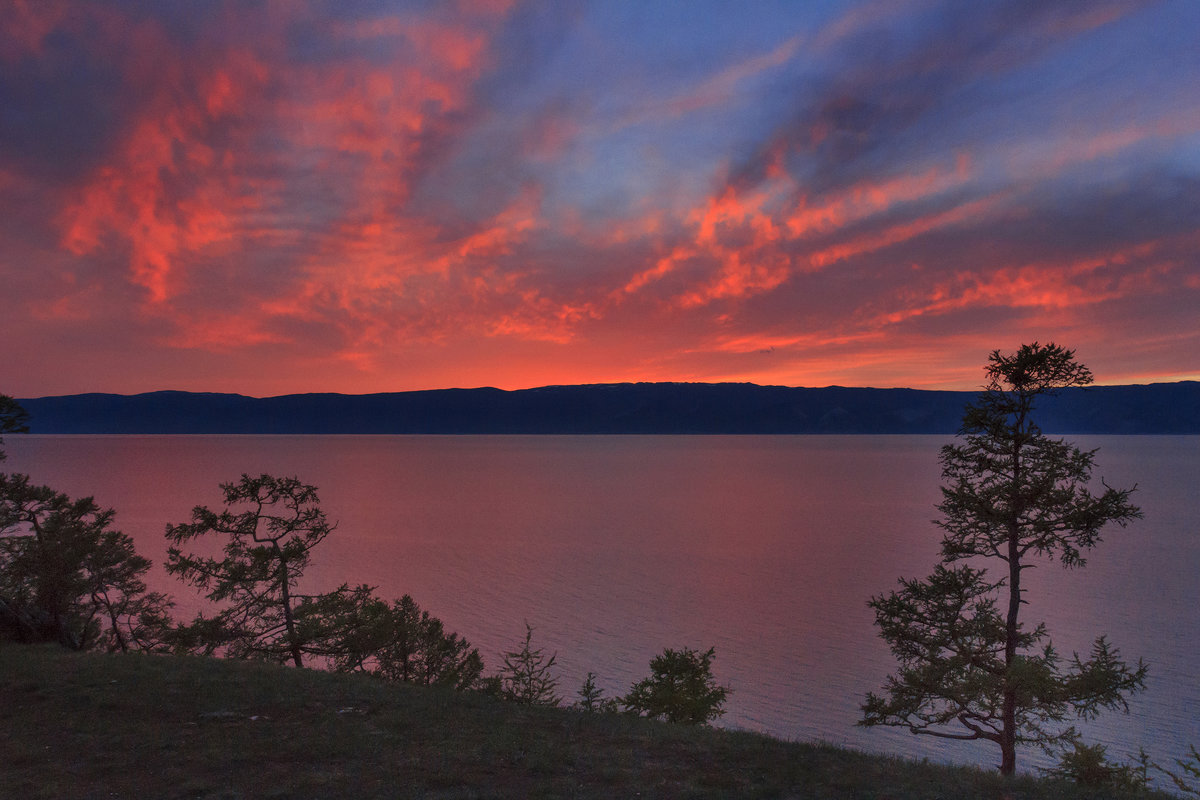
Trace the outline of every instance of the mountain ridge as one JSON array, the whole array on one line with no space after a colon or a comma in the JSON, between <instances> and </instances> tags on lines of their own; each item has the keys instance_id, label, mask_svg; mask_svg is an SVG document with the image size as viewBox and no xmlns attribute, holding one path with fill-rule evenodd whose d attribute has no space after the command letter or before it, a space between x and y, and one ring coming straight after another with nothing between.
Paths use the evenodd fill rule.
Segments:
<instances>
[{"instance_id":1,"label":"mountain ridge","mask_svg":"<svg viewBox=\"0 0 1200 800\"><path fill-rule=\"evenodd\" d=\"M258 398L238 394L166 390L130 395L91 393L22 399L33 433L74 434L850 434L956 433L965 407L979 392L833 386L817 388L774 386L745 383L669 383L565 384L507 391L490 387L441 389L369 394L307 393ZM1049 434L1200 434L1200 381L1101 386L1065 390L1040 402L1037 419Z\"/></svg>"}]
</instances>

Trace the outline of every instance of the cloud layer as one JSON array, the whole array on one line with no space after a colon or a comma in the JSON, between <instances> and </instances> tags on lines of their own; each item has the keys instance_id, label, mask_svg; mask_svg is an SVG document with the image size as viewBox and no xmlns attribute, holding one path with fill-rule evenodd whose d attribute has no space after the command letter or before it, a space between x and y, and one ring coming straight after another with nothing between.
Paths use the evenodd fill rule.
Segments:
<instances>
[{"instance_id":1,"label":"cloud layer","mask_svg":"<svg viewBox=\"0 0 1200 800\"><path fill-rule=\"evenodd\" d=\"M647 380L739 380L796 385L977 386L986 352L1039 338L1073 346L1105 383L1200 378L1200 55L1194 45L1200 5L1178 2L887 1L815 4L536 3L228 2L194 4L20 0L0 10L0 273L5 289L0 391L20 395L178 388L264 394Z\"/></svg>"}]
</instances>

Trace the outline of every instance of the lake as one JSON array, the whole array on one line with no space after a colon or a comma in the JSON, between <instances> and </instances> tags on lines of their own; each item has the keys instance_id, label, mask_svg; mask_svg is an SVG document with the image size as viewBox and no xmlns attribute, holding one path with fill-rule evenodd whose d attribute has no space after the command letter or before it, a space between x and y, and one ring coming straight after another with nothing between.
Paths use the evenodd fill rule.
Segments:
<instances>
[{"instance_id":1,"label":"lake","mask_svg":"<svg viewBox=\"0 0 1200 800\"><path fill-rule=\"evenodd\" d=\"M534 645L557 653L561 692L570 700L589 669L609 695L649 674L648 661L665 647L716 648L715 674L733 690L720 725L915 757L994 766L999 752L991 743L953 743L894 730L857 728L858 705L895 667L865 601L894 588L899 577L925 577L936 562L941 532L931 524L939 497L938 448L949 439L935 436L8 436L6 469L117 510L116 526L133 536L139 551L156 562L152 583L176 596L182 616L200 606L193 592L162 573L165 524L187 521L194 504L220 505L219 484L249 474L295 475L319 488L323 508L339 528L317 551L303 587L320 591L344 582L373 584L386 599L407 593L480 649L493 672L501 652L519 645L527 621L534 629ZM1084 651L1103 633L1132 661L1141 656L1150 666L1148 690L1133 699L1130 715L1108 714L1087 729L1089 737L1109 744L1110 756L1123 757L1143 746L1159 762L1183 755L1200 733L1200 437L1074 437L1082 447L1098 448L1096 476L1117 487L1139 486L1134 498L1146 516L1126 529L1111 528L1083 570L1067 571L1050 562L1026 573L1026 624L1044 619L1060 652ZM1025 751L1022 768L1049 762Z\"/></svg>"}]
</instances>

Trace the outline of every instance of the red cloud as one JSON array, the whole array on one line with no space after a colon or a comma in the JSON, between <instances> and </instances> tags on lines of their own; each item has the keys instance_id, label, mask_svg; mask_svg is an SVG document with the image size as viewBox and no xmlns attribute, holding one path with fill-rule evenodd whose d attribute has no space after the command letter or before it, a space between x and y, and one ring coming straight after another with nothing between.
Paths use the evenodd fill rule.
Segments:
<instances>
[{"instance_id":1,"label":"red cloud","mask_svg":"<svg viewBox=\"0 0 1200 800\"><path fill-rule=\"evenodd\" d=\"M931 169L872 182L863 182L810 202L803 194L795 201L799 185L787 174L778 174L754 190L741 190L730 184L689 215L694 239L685 253L710 260L716 269L675 300L681 308L695 308L719 299L744 297L767 292L788 281L795 273L825 269L838 262L904 242L929 232L985 216L999 205L1001 197L988 198L957 204L943 211L912 217L910 210L965 185L971 174L967 159L960 157L951 169ZM639 273L625 286L626 293L634 291L675 268L679 258L671 258ZM898 212L910 214L908 221L890 223L889 216ZM837 241L820 247L809 242L818 238ZM859 234L853 229L868 221L872 224Z\"/></svg>"},{"instance_id":2,"label":"red cloud","mask_svg":"<svg viewBox=\"0 0 1200 800\"><path fill-rule=\"evenodd\" d=\"M1176 271L1176 267L1162 257L1164 242L1149 242L1119 252L1087 257L1067 262L1042 262L957 273L951 278L920 290L910 289L900 293L905 308L885 313L876 318L875 324L895 325L916 317L992 307L1037 310L1044 313L1077 313L1090 306L1139 294L1152 294L1166 289L1165 277Z\"/></svg>"},{"instance_id":3,"label":"red cloud","mask_svg":"<svg viewBox=\"0 0 1200 800\"><path fill-rule=\"evenodd\" d=\"M295 170L308 166L339 187L346 223L332 223L349 248L370 248L384 257L397 243L386 238L371 244L372 232L382 236L406 192L430 132L445 128L445 116L463 110L485 62L487 42L483 33L425 20L385 19L358 23L335 31L344 38L392 37L404 42L391 63L372 65L365 63L314 66L280 63L280 54L265 48L262 56L231 46L198 54L179 50L165 32L150 22L103 25L98 34L121 38L108 44L114 52L123 52L123 73L144 97L140 109L103 165L89 174L59 215L63 247L80 257L127 247L130 280L144 288L152 305L166 303L183 291L187 274L212 256L253 261L255 240L296 241L308 235L288 228L321 223L287 209L294 192L288 185ZM264 136L276 140L271 154L258 148ZM288 19L257 20L282 30ZM485 246L478 240L464 246Z\"/></svg>"},{"instance_id":4,"label":"red cloud","mask_svg":"<svg viewBox=\"0 0 1200 800\"><path fill-rule=\"evenodd\" d=\"M76 191L76 198L60 214L64 246L75 255L87 255L107 246L114 239L125 242L130 250L129 265L133 281L146 289L151 302L163 302L173 293L172 276L181 262L215 246L231 243L242 227L241 219L258 208L261 202L239 174L238 155L231 149L210 145L212 130L236 111L265 79L266 68L247 52L231 53L222 68L193 77L177 62L156 79L153 96L138 119L131 125L109 163L95 170ZM181 101L167 94L171 87L188 82L195 88L190 99ZM166 50L166 42L158 41L157 50Z\"/></svg>"}]
</instances>

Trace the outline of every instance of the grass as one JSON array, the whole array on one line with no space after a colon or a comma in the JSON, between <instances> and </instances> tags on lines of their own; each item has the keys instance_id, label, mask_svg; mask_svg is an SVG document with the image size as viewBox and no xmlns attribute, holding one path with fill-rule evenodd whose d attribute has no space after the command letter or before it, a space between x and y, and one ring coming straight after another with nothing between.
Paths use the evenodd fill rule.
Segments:
<instances>
[{"instance_id":1,"label":"grass","mask_svg":"<svg viewBox=\"0 0 1200 800\"><path fill-rule=\"evenodd\" d=\"M949 798L1039 799L1103 797L1068 784L1022 777L1007 782L995 773L874 756L828 746L785 742L756 734L675 726L622 716L590 715L570 710L521 707L480 696L384 683L364 676L341 676L264 664L166 656L77 654L53 647L0 644L0 797L23 798L446 798L871 798L894 800Z\"/></svg>"}]
</instances>

